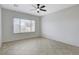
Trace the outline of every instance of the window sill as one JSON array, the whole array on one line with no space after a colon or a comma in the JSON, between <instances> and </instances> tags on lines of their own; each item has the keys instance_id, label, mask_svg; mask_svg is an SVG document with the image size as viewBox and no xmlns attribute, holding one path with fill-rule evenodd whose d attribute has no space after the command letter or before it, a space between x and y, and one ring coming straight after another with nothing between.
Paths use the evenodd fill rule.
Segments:
<instances>
[{"instance_id":1,"label":"window sill","mask_svg":"<svg viewBox=\"0 0 79 59\"><path fill-rule=\"evenodd\" d=\"M36 33L34 32L22 32L20 33L12 33L15 34L23 34L32 33Z\"/></svg>"}]
</instances>

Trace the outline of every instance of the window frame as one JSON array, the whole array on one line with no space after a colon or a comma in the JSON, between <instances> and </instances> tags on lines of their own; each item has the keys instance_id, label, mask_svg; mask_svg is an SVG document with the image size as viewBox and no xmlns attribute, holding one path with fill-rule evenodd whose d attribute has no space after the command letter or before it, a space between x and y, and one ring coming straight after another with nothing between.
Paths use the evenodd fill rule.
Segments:
<instances>
[{"instance_id":1,"label":"window frame","mask_svg":"<svg viewBox=\"0 0 79 59\"><path fill-rule=\"evenodd\" d=\"M19 32L16 33L14 30L14 19L16 18L22 20L20 19L28 20L30 19L27 19L18 17L14 17L13 20L12 24L13 22L13 29L12 27L13 31L14 34L26 33L35 33L36 31L36 21L34 20L32 21L35 21L35 29L34 27L35 31L25 32L21 32L21 28L20 24L21 26L21 21L19 21L20 25L19 26ZM32 26L31 29L32 31ZM32 23L31 22L31 24L32 24Z\"/></svg>"}]
</instances>

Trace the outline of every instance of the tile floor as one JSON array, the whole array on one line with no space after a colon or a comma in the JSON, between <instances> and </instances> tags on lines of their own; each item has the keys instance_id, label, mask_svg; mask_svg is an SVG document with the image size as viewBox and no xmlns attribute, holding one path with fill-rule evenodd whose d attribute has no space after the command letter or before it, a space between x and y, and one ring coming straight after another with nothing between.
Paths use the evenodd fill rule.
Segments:
<instances>
[{"instance_id":1,"label":"tile floor","mask_svg":"<svg viewBox=\"0 0 79 59\"><path fill-rule=\"evenodd\" d=\"M66 44L52 40L49 40L45 38L33 38L31 39L25 39L11 42L3 43L2 48L0 48L0 55L78 55L79 53L79 47L77 47Z\"/></svg>"}]
</instances>

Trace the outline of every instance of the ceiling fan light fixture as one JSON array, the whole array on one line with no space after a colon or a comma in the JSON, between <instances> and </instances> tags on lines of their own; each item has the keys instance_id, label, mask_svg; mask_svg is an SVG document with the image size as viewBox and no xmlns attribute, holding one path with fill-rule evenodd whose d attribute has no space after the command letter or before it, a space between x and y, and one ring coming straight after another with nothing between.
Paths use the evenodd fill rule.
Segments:
<instances>
[{"instance_id":1,"label":"ceiling fan light fixture","mask_svg":"<svg viewBox=\"0 0 79 59\"><path fill-rule=\"evenodd\" d=\"M39 9L36 10L39 11Z\"/></svg>"},{"instance_id":2,"label":"ceiling fan light fixture","mask_svg":"<svg viewBox=\"0 0 79 59\"><path fill-rule=\"evenodd\" d=\"M39 11L36 12L39 13Z\"/></svg>"}]
</instances>

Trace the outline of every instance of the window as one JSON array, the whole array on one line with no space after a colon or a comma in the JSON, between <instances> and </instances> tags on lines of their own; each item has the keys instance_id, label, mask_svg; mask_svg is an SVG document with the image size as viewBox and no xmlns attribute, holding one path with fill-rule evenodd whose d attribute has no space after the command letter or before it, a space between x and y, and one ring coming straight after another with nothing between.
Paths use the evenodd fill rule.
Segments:
<instances>
[{"instance_id":1,"label":"window","mask_svg":"<svg viewBox=\"0 0 79 59\"><path fill-rule=\"evenodd\" d=\"M13 27L14 33L18 33L31 32L35 32L35 20L29 20L17 18L14 18L13 21L14 29Z\"/></svg>"}]
</instances>

